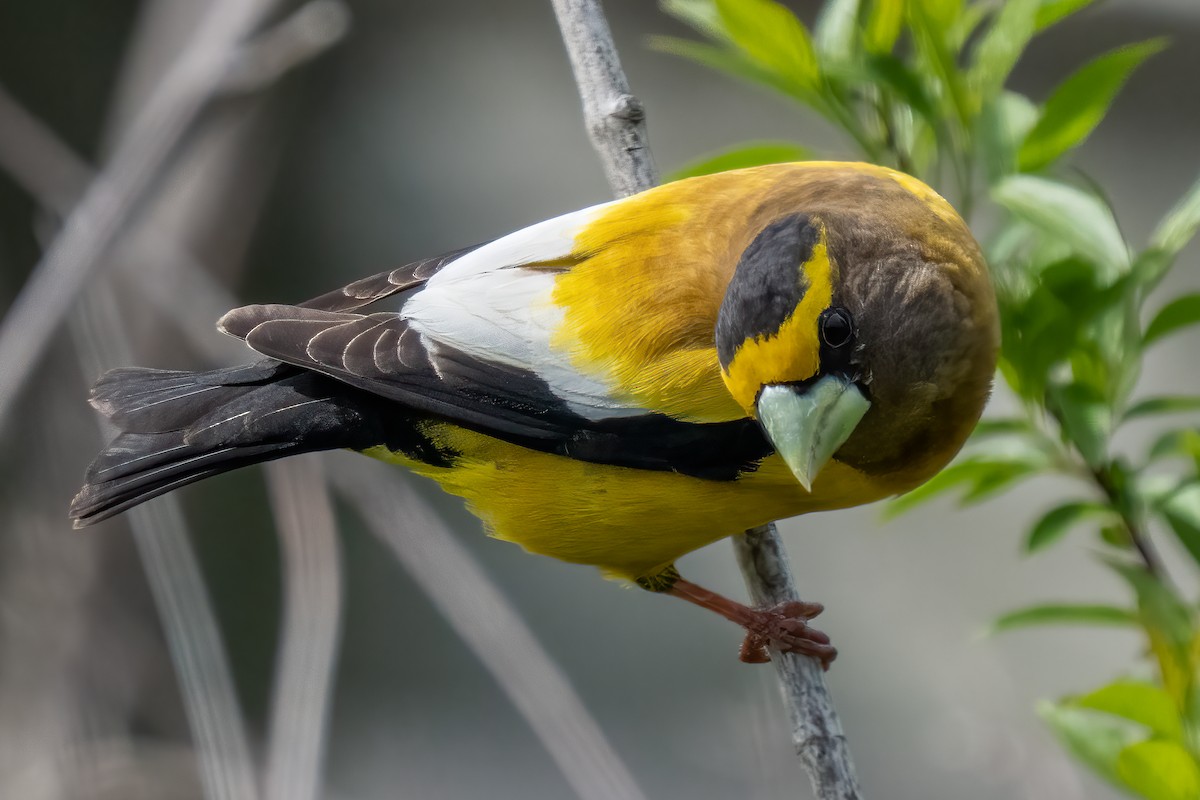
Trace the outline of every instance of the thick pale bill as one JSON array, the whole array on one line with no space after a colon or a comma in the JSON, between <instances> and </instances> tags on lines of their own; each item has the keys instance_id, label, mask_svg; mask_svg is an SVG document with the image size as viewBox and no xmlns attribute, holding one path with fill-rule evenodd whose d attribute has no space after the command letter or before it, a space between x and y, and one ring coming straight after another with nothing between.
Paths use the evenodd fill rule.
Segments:
<instances>
[{"instance_id":1,"label":"thick pale bill","mask_svg":"<svg viewBox=\"0 0 1200 800\"><path fill-rule=\"evenodd\" d=\"M800 483L810 491L816 476L834 454L849 437L870 407L870 403L853 383L841 376L828 375L805 387L774 385L765 387L760 394L757 404L758 418L769 438Z\"/></svg>"}]
</instances>

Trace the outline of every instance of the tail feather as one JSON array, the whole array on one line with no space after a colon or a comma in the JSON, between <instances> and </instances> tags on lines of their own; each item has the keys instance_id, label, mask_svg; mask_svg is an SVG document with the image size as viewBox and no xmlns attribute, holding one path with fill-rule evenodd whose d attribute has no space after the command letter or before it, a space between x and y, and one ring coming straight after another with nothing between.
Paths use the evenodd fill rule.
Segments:
<instances>
[{"instance_id":1,"label":"tail feather","mask_svg":"<svg viewBox=\"0 0 1200 800\"><path fill-rule=\"evenodd\" d=\"M203 478L251 464L298 453L346 447L361 449L389 440L382 421L404 416L399 408L379 414L378 399L317 374L269 361L243 367L196 373L142 369L118 369L105 374L93 389L90 403L122 431L86 470L85 484L71 504L70 514L78 528L106 519L144 501Z\"/></svg>"}]
</instances>

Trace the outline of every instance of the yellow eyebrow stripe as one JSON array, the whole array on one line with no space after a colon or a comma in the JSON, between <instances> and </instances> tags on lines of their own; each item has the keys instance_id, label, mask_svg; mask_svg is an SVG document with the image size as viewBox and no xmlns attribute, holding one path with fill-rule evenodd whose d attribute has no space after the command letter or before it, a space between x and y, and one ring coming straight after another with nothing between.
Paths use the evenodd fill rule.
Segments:
<instances>
[{"instance_id":1,"label":"yellow eyebrow stripe","mask_svg":"<svg viewBox=\"0 0 1200 800\"><path fill-rule=\"evenodd\" d=\"M818 322L821 313L831 306L836 267L829 257L825 228L820 224L820 236L807 261L796 268L803 273L808 285L801 300L792 313L775 332L747 338L737 350L724 376L728 389L738 403L750 414L754 414L754 403L761 388L765 385L803 381L816 375L820 367Z\"/></svg>"}]
</instances>

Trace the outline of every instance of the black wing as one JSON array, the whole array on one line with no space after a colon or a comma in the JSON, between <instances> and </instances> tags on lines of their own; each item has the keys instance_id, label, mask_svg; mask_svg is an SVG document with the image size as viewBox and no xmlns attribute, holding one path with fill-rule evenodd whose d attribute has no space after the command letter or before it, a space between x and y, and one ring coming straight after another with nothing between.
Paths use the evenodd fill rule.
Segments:
<instances>
[{"instance_id":1,"label":"black wing","mask_svg":"<svg viewBox=\"0 0 1200 800\"><path fill-rule=\"evenodd\" d=\"M411 263L398 268L358 280L341 288L301 303L299 307L335 312L355 311L382 299L422 285L441 269L459 258L481 247L482 243L434 257Z\"/></svg>"},{"instance_id":2,"label":"black wing","mask_svg":"<svg viewBox=\"0 0 1200 800\"><path fill-rule=\"evenodd\" d=\"M752 468L773 450L755 422L748 419L706 424L690 423L655 413L592 420L574 412L538 375L518 367L483 360L443 344L427 345L419 333L394 312L365 315L285 305L256 305L233 310L220 321L221 328L270 358L320 373L405 406L517 444L586 461L645 469L668 470L705 478L729 480Z\"/></svg>"}]
</instances>

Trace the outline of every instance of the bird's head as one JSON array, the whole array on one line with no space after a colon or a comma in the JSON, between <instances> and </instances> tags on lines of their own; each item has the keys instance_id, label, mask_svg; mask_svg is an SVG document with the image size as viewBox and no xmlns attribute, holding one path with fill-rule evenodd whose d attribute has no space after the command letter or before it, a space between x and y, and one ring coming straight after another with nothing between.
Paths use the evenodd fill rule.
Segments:
<instances>
[{"instance_id":1,"label":"bird's head","mask_svg":"<svg viewBox=\"0 0 1200 800\"><path fill-rule=\"evenodd\" d=\"M999 343L994 296L978 247L958 215L933 191L904 175L906 183L873 176L848 195L854 202L839 203L835 191L803 212L777 214L761 227L741 254L718 315L716 342L723 378L734 399L757 421L799 482L809 490L831 458L881 481L898 492L929 478L955 455L978 419L989 393Z\"/></svg>"}]
</instances>

